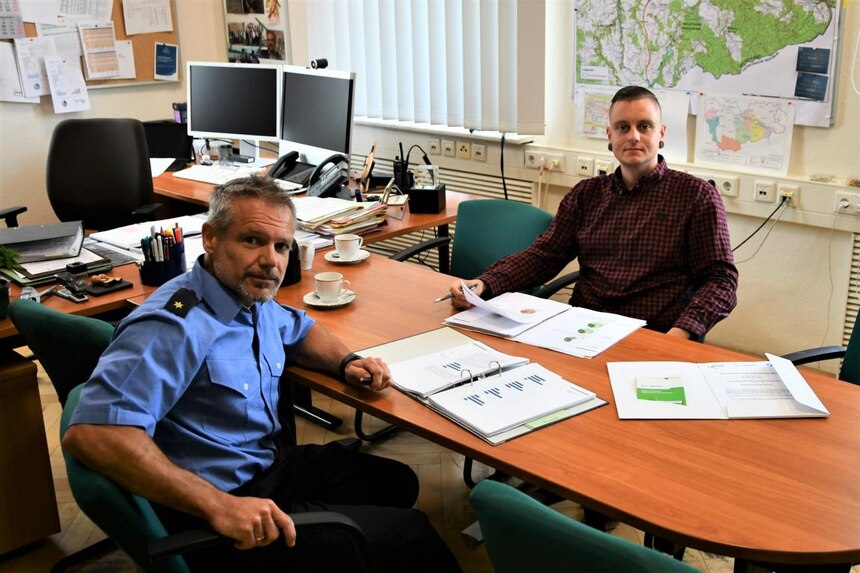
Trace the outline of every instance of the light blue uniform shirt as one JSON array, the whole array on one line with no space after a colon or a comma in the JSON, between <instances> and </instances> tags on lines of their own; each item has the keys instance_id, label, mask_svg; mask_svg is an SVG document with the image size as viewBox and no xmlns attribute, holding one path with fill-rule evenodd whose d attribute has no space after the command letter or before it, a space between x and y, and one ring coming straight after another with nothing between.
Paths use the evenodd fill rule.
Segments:
<instances>
[{"instance_id":1,"label":"light blue uniform shirt","mask_svg":"<svg viewBox=\"0 0 860 573\"><path fill-rule=\"evenodd\" d=\"M288 361L292 361L314 321L303 312L273 302L258 303L248 310L234 295L203 268L199 259L192 271L169 281L120 323L109 346L83 390L71 423L124 425L142 427L172 461L227 492L243 484L274 461L275 437L281 430L277 417L279 379ZM165 308L178 289L192 290L199 301L184 318ZM253 349L255 315L260 357L256 359Z\"/></svg>"}]
</instances>

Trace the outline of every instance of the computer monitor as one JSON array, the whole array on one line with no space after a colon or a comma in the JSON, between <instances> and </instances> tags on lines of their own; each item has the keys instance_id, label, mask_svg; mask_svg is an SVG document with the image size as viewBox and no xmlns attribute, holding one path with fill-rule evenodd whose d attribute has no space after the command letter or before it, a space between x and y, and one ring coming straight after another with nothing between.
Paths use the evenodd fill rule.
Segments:
<instances>
[{"instance_id":1,"label":"computer monitor","mask_svg":"<svg viewBox=\"0 0 860 573\"><path fill-rule=\"evenodd\" d=\"M295 66L283 66L282 130L280 148L281 155L298 150L300 162L312 165L320 164L326 158L336 153L342 154L348 159L350 154L351 132L353 117L354 73L334 71L326 69L311 69Z\"/></svg>"},{"instance_id":2,"label":"computer monitor","mask_svg":"<svg viewBox=\"0 0 860 573\"><path fill-rule=\"evenodd\" d=\"M282 65L272 65L203 62L187 62L187 118L189 135L200 138L216 138L278 142L280 138L281 114L280 98L283 78ZM259 156L254 146L241 146L243 155L250 148L254 157Z\"/></svg>"}]
</instances>

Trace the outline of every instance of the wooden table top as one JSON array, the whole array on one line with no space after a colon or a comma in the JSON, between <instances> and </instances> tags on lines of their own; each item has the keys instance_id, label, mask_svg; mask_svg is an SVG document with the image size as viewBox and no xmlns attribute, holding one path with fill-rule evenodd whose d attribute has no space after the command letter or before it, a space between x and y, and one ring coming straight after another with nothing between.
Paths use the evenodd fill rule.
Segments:
<instances>
[{"instance_id":1,"label":"wooden table top","mask_svg":"<svg viewBox=\"0 0 860 573\"><path fill-rule=\"evenodd\" d=\"M433 228L452 223L456 220L458 206L462 201L476 199L481 197L459 192L448 191L446 195L446 208L438 214L425 214L413 213L408 210L401 221L391 216L386 218L386 224L373 232L364 235L365 243L369 244L399 236L412 232ZM176 177L170 172L166 172L153 178L154 193L160 196L207 208L213 185L206 183ZM399 208L392 207L392 212Z\"/></svg>"},{"instance_id":2,"label":"wooden table top","mask_svg":"<svg viewBox=\"0 0 860 573\"><path fill-rule=\"evenodd\" d=\"M606 367L606 362L675 360L696 362L762 360L758 357L641 330L591 360L582 359L477 333L467 333L507 354L526 356L609 401L608 405L493 447L392 387L379 395L345 386L329 376L299 368L290 369L296 377L317 390L459 452L638 527L695 548L746 559L790 563L832 563L860 561L860 387L802 368L804 376L832 415L824 419L749 420L618 420ZM355 266L336 266L317 256L313 271L304 271L301 283L281 289L277 300L303 309L356 350L435 328L453 311L447 303L433 304L434 299L445 292L452 279L424 268L375 256ZM301 298L313 289L313 273L325 270L341 271L358 295L354 303L341 309L322 310L306 307Z\"/></svg>"}]
</instances>

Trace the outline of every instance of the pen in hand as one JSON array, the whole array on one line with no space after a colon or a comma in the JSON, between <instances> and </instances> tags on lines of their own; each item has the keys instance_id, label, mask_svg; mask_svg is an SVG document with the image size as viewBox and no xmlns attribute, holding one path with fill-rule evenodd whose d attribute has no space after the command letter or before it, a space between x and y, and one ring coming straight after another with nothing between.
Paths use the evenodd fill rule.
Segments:
<instances>
[{"instance_id":1,"label":"pen in hand","mask_svg":"<svg viewBox=\"0 0 860 573\"><path fill-rule=\"evenodd\" d=\"M445 295L434 300L434 303L436 303L447 300L451 299L453 296L453 294L449 293ZM471 290L475 290L473 289L477 288L478 284L473 284L469 286L470 291Z\"/></svg>"}]
</instances>

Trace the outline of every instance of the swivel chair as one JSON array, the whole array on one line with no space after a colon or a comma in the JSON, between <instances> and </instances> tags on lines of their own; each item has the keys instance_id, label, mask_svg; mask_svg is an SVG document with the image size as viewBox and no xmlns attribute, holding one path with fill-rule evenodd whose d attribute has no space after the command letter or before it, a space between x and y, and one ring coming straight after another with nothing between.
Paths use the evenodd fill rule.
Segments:
<instances>
[{"instance_id":1,"label":"swivel chair","mask_svg":"<svg viewBox=\"0 0 860 573\"><path fill-rule=\"evenodd\" d=\"M130 556L143 571L166 571L170 573L185 573L189 570L181 554L232 541L207 528L169 535L146 499L127 492L103 476L86 468L64 450L67 472L73 495L82 510L109 538L62 559L52 567L52 572L63 571L75 564L110 551L118 546ZM66 432L83 384L90 376L113 334L113 325L97 319L63 313L28 300L19 300L10 303L9 315L25 342L40 361L55 387L63 408L61 436ZM346 516L332 512L309 512L290 515L299 531L321 528L337 531L346 536L352 544L361 571L372 571L373 567L366 540L359 526ZM284 425L288 439L295 436L294 425ZM292 410L288 408L279 409L279 416Z\"/></svg>"},{"instance_id":2,"label":"swivel chair","mask_svg":"<svg viewBox=\"0 0 860 573\"><path fill-rule=\"evenodd\" d=\"M394 254L389 258L399 261L406 261L431 249L438 249L451 243L450 273L455 277L470 279L477 277L489 266L505 256L524 249L531 245L537 236L544 232L552 221L552 214L532 205L513 201L488 199L465 201L458 206L456 229L453 237L437 237ZM548 298L564 287L574 282L579 276L578 271L561 276L544 285L535 284L525 292L543 298ZM388 426L369 434L362 430L363 413L357 409L355 417L355 434L365 441L378 440L397 430L395 426ZM464 470L464 476L468 476L472 461L467 458L467 466ZM465 479L470 486L474 485L469 476Z\"/></svg>"},{"instance_id":3,"label":"swivel chair","mask_svg":"<svg viewBox=\"0 0 860 573\"><path fill-rule=\"evenodd\" d=\"M694 573L697 569L658 552L599 531L570 518L544 505L520 491L505 484L485 479L471 491L470 502L480 523L490 561L497 573L511 573L525 571L587 571L591 573L613 573L619 571L630 573Z\"/></svg>"},{"instance_id":4,"label":"swivel chair","mask_svg":"<svg viewBox=\"0 0 860 573\"><path fill-rule=\"evenodd\" d=\"M54 129L48 153L46 179L48 198L57 217L62 221L82 220L86 230L103 230L154 219L160 204L153 203L152 177L144 129L140 121L133 119L70 119L59 122Z\"/></svg>"},{"instance_id":5,"label":"swivel chair","mask_svg":"<svg viewBox=\"0 0 860 573\"><path fill-rule=\"evenodd\" d=\"M27 206L15 206L10 208L0 209L0 217L4 220L6 227L12 228L18 226L17 216L27 211Z\"/></svg>"},{"instance_id":6,"label":"swivel chair","mask_svg":"<svg viewBox=\"0 0 860 573\"><path fill-rule=\"evenodd\" d=\"M860 385L860 329L858 325L859 320L855 319L855 323L847 347L836 346L822 347L798 351L782 356L791 361L796 366L824 360L842 358L842 363L839 374L841 380Z\"/></svg>"}]
</instances>

